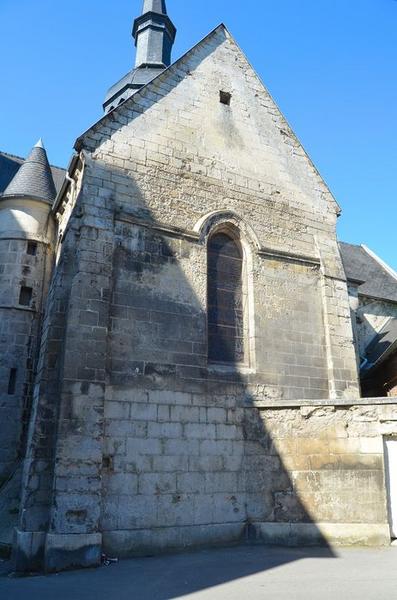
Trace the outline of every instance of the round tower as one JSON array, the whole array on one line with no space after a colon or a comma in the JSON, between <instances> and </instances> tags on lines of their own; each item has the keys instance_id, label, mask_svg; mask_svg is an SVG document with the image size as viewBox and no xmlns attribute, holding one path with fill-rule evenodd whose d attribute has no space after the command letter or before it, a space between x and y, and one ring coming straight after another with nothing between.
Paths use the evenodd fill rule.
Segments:
<instances>
[{"instance_id":1,"label":"round tower","mask_svg":"<svg viewBox=\"0 0 397 600\"><path fill-rule=\"evenodd\" d=\"M50 210L57 194L45 149L40 139L0 197L0 483L10 475L20 456L23 443L24 433L31 402L33 379L39 339L41 317L52 267L56 227Z\"/></svg>"}]
</instances>

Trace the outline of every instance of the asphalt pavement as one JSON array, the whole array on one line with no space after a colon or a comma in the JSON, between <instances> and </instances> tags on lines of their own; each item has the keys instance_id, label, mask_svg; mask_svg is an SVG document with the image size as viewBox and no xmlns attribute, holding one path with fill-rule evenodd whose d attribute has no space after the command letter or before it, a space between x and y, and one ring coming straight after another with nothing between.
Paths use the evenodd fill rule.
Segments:
<instances>
[{"instance_id":1,"label":"asphalt pavement","mask_svg":"<svg viewBox=\"0 0 397 600\"><path fill-rule=\"evenodd\" d=\"M10 567L7 563L0 563L0 599L5 600L169 600L174 599L205 600L390 600L397 599L397 547L378 549L339 549L287 548L256 546L239 546L234 547L128 560L94 570L76 571L47 576L20 577L16 578L7 573Z\"/></svg>"}]
</instances>

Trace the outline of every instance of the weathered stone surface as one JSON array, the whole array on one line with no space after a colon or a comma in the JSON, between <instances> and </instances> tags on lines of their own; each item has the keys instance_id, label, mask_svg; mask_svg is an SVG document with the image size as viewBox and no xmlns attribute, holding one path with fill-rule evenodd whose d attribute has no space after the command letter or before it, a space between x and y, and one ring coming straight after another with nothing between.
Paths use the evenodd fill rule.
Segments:
<instances>
[{"instance_id":1,"label":"weathered stone surface","mask_svg":"<svg viewBox=\"0 0 397 600\"><path fill-rule=\"evenodd\" d=\"M371 524L367 541L385 539L387 519L381 437L385 427L393 429L395 407L360 404L347 289L336 239L337 205L270 97L223 26L152 83L88 131L78 144L80 156L74 184L59 202L56 215L63 235L48 298L25 471L20 531L38 533L31 561L36 565L40 553L48 570L97 563L101 533L108 552L122 555L240 539L248 525L272 524L265 536L274 541L285 535L296 543L306 537L315 543L341 535L332 529L347 523L358 526L349 539ZM244 255L244 364L209 364L207 336L207 237L216 230L234 231ZM220 88L233 94L230 106L219 103ZM23 550L22 569L29 563L28 551Z\"/></svg>"},{"instance_id":2,"label":"weathered stone surface","mask_svg":"<svg viewBox=\"0 0 397 600\"><path fill-rule=\"evenodd\" d=\"M24 195L19 197L14 189L14 196L0 199L0 545L10 545L14 527L17 521L20 494L21 462L26 449L26 442L32 402L34 378L40 344L40 330L45 301L52 269L55 228L48 203Z\"/></svg>"}]
</instances>

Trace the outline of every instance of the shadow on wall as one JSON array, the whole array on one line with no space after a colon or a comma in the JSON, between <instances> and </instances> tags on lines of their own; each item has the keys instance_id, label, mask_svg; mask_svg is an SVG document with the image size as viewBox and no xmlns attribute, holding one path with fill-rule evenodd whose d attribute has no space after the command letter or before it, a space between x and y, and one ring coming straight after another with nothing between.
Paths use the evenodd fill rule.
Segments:
<instances>
[{"instance_id":1,"label":"shadow on wall","mask_svg":"<svg viewBox=\"0 0 397 600\"><path fill-rule=\"evenodd\" d=\"M94 162L87 156L82 191L70 220L60 260L68 279L62 281L61 270L55 276L50 294L47 332L54 328L54 337L43 335L42 378L38 380L36 405L25 478L25 495L21 531L47 531L53 536L103 534L103 550L110 555L127 556L242 541L299 544L298 524L310 533L310 543L325 545L324 555L334 556L298 494L256 403L268 388L277 388L278 380L229 364L227 368L208 365L207 330L207 240L158 223L147 206L141 186L145 185L153 197L152 180L179 188L182 173L171 173L153 165L139 182L125 171L101 162L99 154ZM205 588L235 578L266 568L267 561L241 566L200 584ZM70 566L57 547L53 556L46 559L49 570ZM288 552L273 559L278 565L293 559L296 555ZM215 229L222 221L220 214L212 223ZM197 60L203 60L210 50L205 48ZM190 176L187 163L182 168L185 178ZM167 202L167 185L159 198Z\"/></svg>"},{"instance_id":2,"label":"shadow on wall","mask_svg":"<svg viewBox=\"0 0 397 600\"><path fill-rule=\"evenodd\" d=\"M256 402L250 390L270 385L261 373L243 373L238 365L218 366L208 365L206 297L207 277L207 235L205 240L188 240L179 232L165 234L163 225L154 220L135 180L122 172L99 163L100 174L93 168L92 176L108 181L117 181L130 190L131 205L116 208L117 197L109 190L108 200L116 210L112 289L107 350L107 391L105 405L105 445L108 453L104 458L101 528L106 553L123 556L237 541L293 545L304 543L325 546L322 556L333 556L332 551L300 499ZM276 553L270 565L295 559L293 553ZM235 570L234 578L246 575L246 564ZM251 574L259 566L255 564L247 568ZM302 526L303 536L299 535L298 523ZM269 564L267 556L261 568ZM214 222L212 232L220 223ZM136 491L130 494L131 485Z\"/></svg>"},{"instance_id":3,"label":"shadow on wall","mask_svg":"<svg viewBox=\"0 0 397 600\"><path fill-rule=\"evenodd\" d=\"M33 412L37 419L29 452L28 476L34 476L37 462L45 488L25 489L24 524L37 514L36 498L39 494L41 524L51 534L89 534L102 531L104 551L110 555L125 556L142 555L197 546L220 545L241 541L293 545L302 543L296 524L305 527L305 543L325 546L323 556L334 554L301 501L258 407L251 391L270 384L260 373L241 373L236 365L218 369L207 365L206 265L207 261L206 241L187 239L179 232L167 232L152 218L136 182L122 171L98 161L88 161L85 175L91 194L83 191L76 215L72 215L69 236L78 230L78 240L90 239L90 251L101 257L102 265L84 260L84 250L75 247L74 260L66 262L71 294L65 304L65 284L55 275L49 306L65 305L64 328L67 337L55 347L50 339L52 355L43 372L51 387L37 400L45 405ZM94 474L95 461L87 450L95 429L90 422L87 401L91 386L105 390L102 427L103 453L97 479ZM100 198L105 212L112 216L113 252L109 252L109 236L100 231L100 222L88 225L90 213L98 215L98 196L93 197L90 176L103 179ZM91 474L86 483L100 521L95 522L82 506L88 494L82 494L82 476L85 471ZM131 206L117 206L114 180L130 190ZM71 327L68 318L71 306L81 306L79 327ZM104 382L93 381L92 365L106 364ZM295 559L293 553L277 554L270 566ZM103 271L112 272L112 290L103 290ZM226 576L237 578L247 575L246 563L232 573ZM95 338L102 327L107 334L103 344ZM46 486L52 481L57 481L57 490ZM65 238L68 253L74 242ZM63 326L56 310L56 327ZM47 331L52 327L50 309ZM252 570L266 568L253 563ZM73 355L66 351L72 341ZM98 417L99 403L97 398L95 412ZM49 422L49 405L54 419ZM219 584L219 572L213 584Z\"/></svg>"}]
</instances>

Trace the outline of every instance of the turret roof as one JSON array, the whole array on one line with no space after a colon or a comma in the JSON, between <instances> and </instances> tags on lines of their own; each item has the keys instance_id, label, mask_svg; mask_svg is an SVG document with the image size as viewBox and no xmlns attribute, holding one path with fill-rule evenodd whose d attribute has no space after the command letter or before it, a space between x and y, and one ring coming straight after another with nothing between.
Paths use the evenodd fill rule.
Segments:
<instances>
[{"instance_id":1,"label":"turret roof","mask_svg":"<svg viewBox=\"0 0 397 600\"><path fill-rule=\"evenodd\" d=\"M51 169L42 140L38 140L40 141L35 145L27 158L20 167L13 178L6 187L2 195L4 197L14 196L23 197L33 197L52 204L56 196L56 190Z\"/></svg>"}]
</instances>

